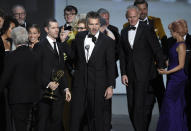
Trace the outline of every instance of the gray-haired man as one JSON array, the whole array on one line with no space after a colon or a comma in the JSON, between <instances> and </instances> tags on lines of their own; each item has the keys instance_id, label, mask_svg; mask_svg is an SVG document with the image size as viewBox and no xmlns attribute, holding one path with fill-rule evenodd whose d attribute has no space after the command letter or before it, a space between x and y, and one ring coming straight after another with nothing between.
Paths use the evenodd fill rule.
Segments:
<instances>
[{"instance_id":1,"label":"gray-haired man","mask_svg":"<svg viewBox=\"0 0 191 131\"><path fill-rule=\"evenodd\" d=\"M9 100L8 102L10 106L14 121L15 127L17 131L25 131L27 130L27 126L29 114L30 110L31 111L33 104L39 100L40 96L39 80L40 80L38 73L39 66L38 63L38 58L32 51L28 46L27 41L28 43L28 34L25 28L21 27L17 27L15 28L14 28L11 34L11 38L12 38L16 47L15 51L9 53L5 58L5 64L1 79L0 80L0 92L2 92L4 88L6 88L7 87L9 91L8 96Z\"/></svg>"}]
</instances>

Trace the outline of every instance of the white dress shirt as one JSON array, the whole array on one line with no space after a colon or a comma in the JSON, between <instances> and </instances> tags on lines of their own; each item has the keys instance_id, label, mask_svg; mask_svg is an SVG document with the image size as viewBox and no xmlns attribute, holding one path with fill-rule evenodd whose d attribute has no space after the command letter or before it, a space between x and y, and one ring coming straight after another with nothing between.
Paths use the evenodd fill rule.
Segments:
<instances>
[{"instance_id":1,"label":"white dress shirt","mask_svg":"<svg viewBox=\"0 0 191 131\"><path fill-rule=\"evenodd\" d=\"M55 40L54 40L48 36L46 37L52 48L54 49L54 43L52 43L57 41ZM57 43L56 45L56 49L58 53L59 56L59 51Z\"/></svg>"},{"instance_id":2,"label":"white dress shirt","mask_svg":"<svg viewBox=\"0 0 191 131\"><path fill-rule=\"evenodd\" d=\"M95 46L94 41L93 43L92 38L88 38L88 35L86 35L84 42L84 46L85 56L86 62L88 62L89 58L90 58L92 53ZM99 31L98 31L95 36L96 38L97 41L99 35ZM89 49L88 50L86 49L85 48L88 44L89 45Z\"/></svg>"},{"instance_id":3,"label":"white dress shirt","mask_svg":"<svg viewBox=\"0 0 191 131\"><path fill-rule=\"evenodd\" d=\"M139 24L139 20L135 26L137 28L134 30L129 30L128 33L128 39L131 47L133 50L134 41L137 30Z\"/></svg>"},{"instance_id":4,"label":"white dress shirt","mask_svg":"<svg viewBox=\"0 0 191 131\"><path fill-rule=\"evenodd\" d=\"M139 20L144 22L145 21L147 21L147 25L149 25L149 21L147 16L144 20Z\"/></svg>"}]
</instances>

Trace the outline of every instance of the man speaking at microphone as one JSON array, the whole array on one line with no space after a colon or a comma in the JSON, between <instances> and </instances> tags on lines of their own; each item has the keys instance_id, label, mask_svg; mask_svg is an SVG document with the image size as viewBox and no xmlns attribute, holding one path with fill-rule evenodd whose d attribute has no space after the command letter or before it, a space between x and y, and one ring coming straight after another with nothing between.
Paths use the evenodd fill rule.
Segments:
<instances>
[{"instance_id":1,"label":"man speaking at microphone","mask_svg":"<svg viewBox=\"0 0 191 131\"><path fill-rule=\"evenodd\" d=\"M78 33L72 45L73 58L75 61L75 71L73 81L72 93L73 97L72 99L71 120L71 131L81 131L84 126L84 119L88 120L87 125L88 123L88 131L104 131L104 99L110 99L113 94L113 89L115 78L115 57L114 41L110 38L99 31L100 25L100 17L98 13L92 11L87 14L86 20L88 31Z\"/></svg>"}]
</instances>

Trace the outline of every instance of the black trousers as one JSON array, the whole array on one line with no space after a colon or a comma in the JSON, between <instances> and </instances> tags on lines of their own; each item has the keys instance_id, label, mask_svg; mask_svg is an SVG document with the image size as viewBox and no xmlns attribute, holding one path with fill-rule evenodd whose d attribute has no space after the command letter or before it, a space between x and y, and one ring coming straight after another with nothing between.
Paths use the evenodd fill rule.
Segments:
<instances>
[{"instance_id":1,"label":"black trousers","mask_svg":"<svg viewBox=\"0 0 191 131\"><path fill-rule=\"evenodd\" d=\"M142 82L135 79L131 81L129 81L127 88L127 93L128 109L130 117L130 119L135 130L136 131L148 131L149 126L152 114L152 111L155 100L154 98L154 94L148 91L149 87L150 86L151 86L149 81Z\"/></svg>"},{"instance_id":2,"label":"black trousers","mask_svg":"<svg viewBox=\"0 0 191 131\"><path fill-rule=\"evenodd\" d=\"M94 98L95 93L93 89L88 89L87 94L83 92L86 90L82 91L84 89L78 89L76 88L72 90L73 98L72 96L71 109L71 118L70 127L70 131L104 131L104 97L98 98L96 95ZM84 128L85 126L85 130ZM97 100L98 99L100 100Z\"/></svg>"},{"instance_id":3,"label":"black trousers","mask_svg":"<svg viewBox=\"0 0 191 131\"><path fill-rule=\"evenodd\" d=\"M27 131L28 129L28 127L27 127L29 123L29 114L32 108L33 104L31 103L27 104L14 104L10 106L12 115L13 117L14 124L16 131Z\"/></svg>"},{"instance_id":4,"label":"black trousers","mask_svg":"<svg viewBox=\"0 0 191 131\"><path fill-rule=\"evenodd\" d=\"M108 99L110 100L104 100L104 131L110 131L112 128L111 122L112 118L112 99Z\"/></svg>"},{"instance_id":5,"label":"black trousers","mask_svg":"<svg viewBox=\"0 0 191 131\"><path fill-rule=\"evenodd\" d=\"M38 127L38 131L64 131L63 123L62 122L63 116L63 112L64 100L59 100L59 101L52 103L47 103L43 101L42 100L39 104L39 116L38 120L39 118Z\"/></svg>"},{"instance_id":6,"label":"black trousers","mask_svg":"<svg viewBox=\"0 0 191 131\"><path fill-rule=\"evenodd\" d=\"M165 91L165 88L163 80L163 76L158 74L157 73L157 77L151 81L151 85L153 90L153 92L156 98L158 103L159 110L159 112L162 104L162 103Z\"/></svg>"},{"instance_id":7,"label":"black trousers","mask_svg":"<svg viewBox=\"0 0 191 131\"><path fill-rule=\"evenodd\" d=\"M6 102L4 92L3 92L1 93L0 94L0 108L1 106L0 111L0 117L1 115L0 120L0 129L1 131L5 131L6 129L6 105L5 100Z\"/></svg>"}]
</instances>

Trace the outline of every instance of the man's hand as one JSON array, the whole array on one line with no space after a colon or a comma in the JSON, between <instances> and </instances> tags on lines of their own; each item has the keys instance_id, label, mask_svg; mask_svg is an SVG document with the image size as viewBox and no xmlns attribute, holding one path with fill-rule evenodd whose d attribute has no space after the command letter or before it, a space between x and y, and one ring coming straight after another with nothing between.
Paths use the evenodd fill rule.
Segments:
<instances>
[{"instance_id":1,"label":"man's hand","mask_svg":"<svg viewBox=\"0 0 191 131\"><path fill-rule=\"evenodd\" d=\"M127 75L122 75L121 78L122 84L125 84L123 85L128 86L128 79Z\"/></svg>"},{"instance_id":2,"label":"man's hand","mask_svg":"<svg viewBox=\"0 0 191 131\"><path fill-rule=\"evenodd\" d=\"M158 69L159 74L169 74L169 72L167 70L163 69Z\"/></svg>"},{"instance_id":3,"label":"man's hand","mask_svg":"<svg viewBox=\"0 0 191 131\"><path fill-rule=\"evenodd\" d=\"M60 39L62 43L66 40L66 39L68 36L70 32L70 31L62 29L61 28Z\"/></svg>"},{"instance_id":4,"label":"man's hand","mask_svg":"<svg viewBox=\"0 0 191 131\"><path fill-rule=\"evenodd\" d=\"M71 94L68 88L65 90L66 95L65 93L66 97L65 95L66 99L64 99L68 102L70 102L71 98Z\"/></svg>"},{"instance_id":5,"label":"man's hand","mask_svg":"<svg viewBox=\"0 0 191 131\"><path fill-rule=\"evenodd\" d=\"M59 85L59 83L54 82L50 82L48 85L49 88L53 90L56 90Z\"/></svg>"},{"instance_id":6,"label":"man's hand","mask_svg":"<svg viewBox=\"0 0 191 131\"><path fill-rule=\"evenodd\" d=\"M106 89L104 97L106 98L104 99L108 99L107 100L111 98L113 94L113 90L112 86L110 86Z\"/></svg>"}]
</instances>

